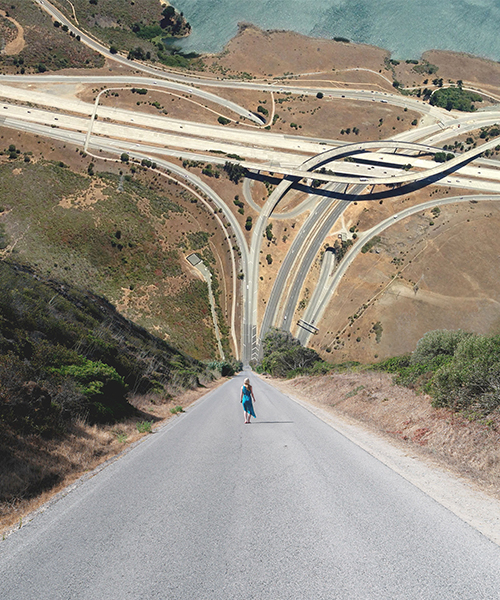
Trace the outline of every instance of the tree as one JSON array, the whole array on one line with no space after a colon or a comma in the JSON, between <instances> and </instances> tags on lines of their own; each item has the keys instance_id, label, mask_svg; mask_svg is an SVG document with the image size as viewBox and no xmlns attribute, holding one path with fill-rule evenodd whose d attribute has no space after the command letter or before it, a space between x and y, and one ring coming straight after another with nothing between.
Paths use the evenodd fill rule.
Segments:
<instances>
[{"instance_id":1,"label":"tree","mask_svg":"<svg viewBox=\"0 0 500 600\"><path fill-rule=\"evenodd\" d=\"M129 162L129 155L126 153L122 153L120 158L122 162L127 163Z\"/></svg>"},{"instance_id":2,"label":"tree","mask_svg":"<svg viewBox=\"0 0 500 600\"><path fill-rule=\"evenodd\" d=\"M454 155L450 153L440 152L439 152L434 155L433 160L436 162L441 163L445 162L454 158Z\"/></svg>"},{"instance_id":3,"label":"tree","mask_svg":"<svg viewBox=\"0 0 500 600\"><path fill-rule=\"evenodd\" d=\"M418 342L417 346L411 357L411 364L427 364L433 361L436 357L443 356L453 356L459 344L464 340L468 338L472 334L459 330L455 331L451 330L435 330L427 332Z\"/></svg>"},{"instance_id":4,"label":"tree","mask_svg":"<svg viewBox=\"0 0 500 600\"><path fill-rule=\"evenodd\" d=\"M162 12L162 14L165 18L166 19L170 20L175 17L176 12L174 7L168 4Z\"/></svg>"},{"instance_id":5,"label":"tree","mask_svg":"<svg viewBox=\"0 0 500 600\"><path fill-rule=\"evenodd\" d=\"M492 337L468 334L457 346L452 358L439 369L432 382L433 406L447 406L457 409L469 409L487 414L497 410L500 406L500 335Z\"/></svg>"},{"instance_id":6,"label":"tree","mask_svg":"<svg viewBox=\"0 0 500 600\"><path fill-rule=\"evenodd\" d=\"M316 363L321 362L319 355L312 349L303 347L298 340L288 332L273 328L266 335L263 341L263 359L261 364L261 368L275 376L282 377L286 377L297 371L306 370L312 368Z\"/></svg>"},{"instance_id":7,"label":"tree","mask_svg":"<svg viewBox=\"0 0 500 600\"><path fill-rule=\"evenodd\" d=\"M247 171L245 167L237 163L232 163L228 161L224 164L223 169L227 174L229 178L233 183L238 184L241 179L245 177Z\"/></svg>"},{"instance_id":8,"label":"tree","mask_svg":"<svg viewBox=\"0 0 500 600\"><path fill-rule=\"evenodd\" d=\"M464 90L458 87L451 87L437 90L433 93L430 99L431 104L451 110L467 111L471 112L475 110L474 102L482 102L482 97L477 93Z\"/></svg>"}]
</instances>

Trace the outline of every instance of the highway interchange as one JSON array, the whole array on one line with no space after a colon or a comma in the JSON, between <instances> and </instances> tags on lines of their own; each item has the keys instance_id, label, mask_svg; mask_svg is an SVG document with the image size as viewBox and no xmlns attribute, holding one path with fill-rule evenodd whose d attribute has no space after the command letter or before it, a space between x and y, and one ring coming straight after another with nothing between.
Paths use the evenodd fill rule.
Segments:
<instances>
[{"instance_id":1,"label":"highway interchange","mask_svg":"<svg viewBox=\"0 0 500 600\"><path fill-rule=\"evenodd\" d=\"M494 139L439 165L431 159L445 141L467 132L500 123L500 111L495 108L475 113L454 113L396 93L303 86L297 82L228 80L170 72L111 53L45 0L33 0L54 18L65 24L87 44L110 60L126 65L142 75L74 75L0 76L0 125L73 144L96 156L102 153L118 157L125 152L133 159L150 158L168 177L180 180L202 198L207 197L215 207L222 210L236 238L240 256L236 256L228 236L233 274L233 287L230 326L235 354L246 364L259 356L261 338L272 325L295 332L293 318L305 279L326 238L344 211L354 199L369 201L370 196L360 193L411 183L442 185L477 191L476 199L495 201L500 199L500 172L495 161L481 159L481 153L498 145ZM425 125L400 133L391 140L347 144L334 140L279 134L264 130L265 123L247 108L224 98L216 92L227 88L314 95L321 91L326 101L349 101L380 102L413 110L425 117ZM208 183L171 159L182 158L224 164L227 159L222 153L240 156L251 173L281 173L284 179L271 193L261 208L253 201L248 180L243 184L244 197L259 214L254 223L249 244L229 202L219 196ZM310 214L292 242L279 270L263 316L259 311L259 262L266 228L272 218L280 218L279 205L294 183L319 179L325 184L317 190L310 187L308 196L294 211L294 217L306 211ZM177 94L210 104L212 111L237 123L237 128L158 116L99 104L105 91L133 86ZM319 328L322 315L341 278L367 239L380 231L364 232L337 268L326 290L315 293L306 313L307 320ZM68 85L97 86L100 92L94 103L58 94L58 89ZM412 209L408 209L379 225L384 228L410 215ZM470 196L432 200L428 206L438 206L440 202L469 201ZM239 296L243 307L241 328L235 323L236 305ZM311 332L298 328L298 336L302 343L307 343ZM355 162L344 162L345 157L355 157ZM413 165L409 171L400 168L407 164ZM241 288L237 276L239 272L243 278Z\"/></svg>"}]
</instances>

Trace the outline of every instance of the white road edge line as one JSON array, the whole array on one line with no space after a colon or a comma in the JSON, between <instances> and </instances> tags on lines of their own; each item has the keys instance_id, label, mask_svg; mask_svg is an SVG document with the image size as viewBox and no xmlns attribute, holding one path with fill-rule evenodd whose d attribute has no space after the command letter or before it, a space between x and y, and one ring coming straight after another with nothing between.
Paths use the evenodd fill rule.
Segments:
<instances>
[{"instance_id":1,"label":"white road edge line","mask_svg":"<svg viewBox=\"0 0 500 600\"><path fill-rule=\"evenodd\" d=\"M481 491L473 488L472 484L447 471L441 466L434 464L432 466L425 463L423 458L413 456L411 447L406 452L382 437L366 429L363 424L339 415L333 415L322 409L282 391L269 380L263 380L304 408L398 474L500 547L500 502Z\"/></svg>"}]
</instances>

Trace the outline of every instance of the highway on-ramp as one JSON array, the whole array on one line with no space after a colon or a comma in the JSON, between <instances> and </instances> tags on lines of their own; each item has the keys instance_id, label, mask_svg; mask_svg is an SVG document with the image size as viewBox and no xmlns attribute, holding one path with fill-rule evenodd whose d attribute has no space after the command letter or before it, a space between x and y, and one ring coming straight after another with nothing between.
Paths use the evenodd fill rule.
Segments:
<instances>
[{"instance_id":1,"label":"highway on-ramp","mask_svg":"<svg viewBox=\"0 0 500 600\"><path fill-rule=\"evenodd\" d=\"M317 417L254 376L257 420L245 426L239 398L242 375L221 386L120 458L79 485L0 543L0 596L6 600L195 600L322 600L492 600L500 596L500 547Z\"/></svg>"}]
</instances>

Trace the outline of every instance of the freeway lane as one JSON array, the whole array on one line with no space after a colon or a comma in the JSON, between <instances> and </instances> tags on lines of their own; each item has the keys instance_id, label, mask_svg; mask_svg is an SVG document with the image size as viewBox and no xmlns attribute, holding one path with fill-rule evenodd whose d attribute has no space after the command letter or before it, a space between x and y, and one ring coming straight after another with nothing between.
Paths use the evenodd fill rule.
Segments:
<instances>
[{"instance_id":1,"label":"freeway lane","mask_svg":"<svg viewBox=\"0 0 500 600\"><path fill-rule=\"evenodd\" d=\"M11 600L109 600L117 598L143 600L288 600L312 598L316 600L493 600L500 590L500 548L352 442L265 383L254 378L258 418L249 429L244 423L238 397L241 375L217 389L117 461L89 479L1 543L0 574L2 597Z\"/></svg>"},{"instance_id":2,"label":"freeway lane","mask_svg":"<svg viewBox=\"0 0 500 600\"><path fill-rule=\"evenodd\" d=\"M376 92L372 90L350 90L315 87L311 88L289 85L282 82L274 85L270 83L260 83L214 79L199 74L195 76L182 74L171 70L167 71L144 64L139 61L131 61L119 54L113 54L97 40L78 28L55 7L46 0L32 0L55 19L67 26L75 35L79 35L82 42L108 59L158 78L163 78L193 86L198 85L205 85L214 87L245 88L263 91L284 91L298 94L315 95L321 90L327 97L369 101L378 101L399 106L409 107L422 113L430 115L440 123L452 122L456 118L450 115L447 111L415 99L386 92ZM249 111L245 117L261 125L260 119Z\"/></svg>"}]
</instances>

